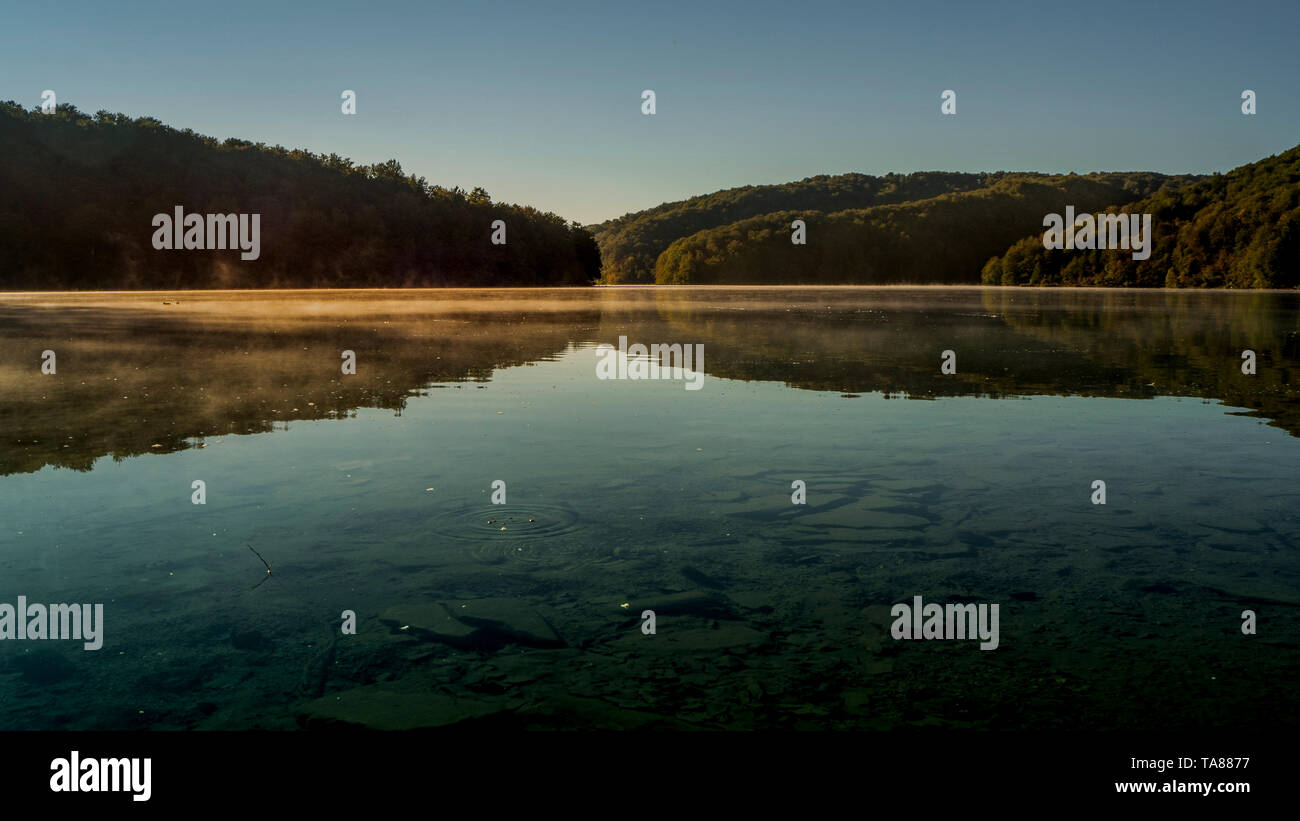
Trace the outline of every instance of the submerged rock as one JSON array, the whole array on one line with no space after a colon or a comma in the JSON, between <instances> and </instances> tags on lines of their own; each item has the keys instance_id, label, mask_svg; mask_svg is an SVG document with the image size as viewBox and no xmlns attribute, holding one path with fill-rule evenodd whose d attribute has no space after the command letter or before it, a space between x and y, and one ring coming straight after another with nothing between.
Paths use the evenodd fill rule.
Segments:
<instances>
[{"instance_id":1,"label":"submerged rock","mask_svg":"<svg viewBox=\"0 0 1300 821\"><path fill-rule=\"evenodd\" d=\"M393 631L405 632L414 637L430 641L437 641L457 647L467 647L472 645L475 629L457 620L443 604L435 603L412 605L400 605L389 608L380 615L380 621Z\"/></svg>"},{"instance_id":2,"label":"submerged rock","mask_svg":"<svg viewBox=\"0 0 1300 821\"><path fill-rule=\"evenodd\" d=\"M445 726L471 718L487 715L504 709L504 704L496 701L460 698L435 692L400 689L388 684L372 684L332 693L305 703L298 709L298 722L307 727L351 726L380 730L405 730Z\"/></svg>"},{"instance_id":3,"label":"submerged rock","mask_svg":"<svg viewBox=\"0 0 1300 821\"><path fill-rule=\"evenodd\" d=\"M565 643L541 614L528 603L512 598L484 598L446 604L459 621L476 629L476 637L481 641L499 641L503 644L515 644L532 647L564 647Z\"/></svg>"},{"instance_id":4,"label":"submerged rock","mask_svg":"<svg viewBox=\"0 0 1300 821\"><path fill-rule=\"evenodd\" d=\"M729 621L715 622L711 626L679 630L673 629L674 625L670 622L660 622L658 632L653 638L663 646L655 649L686 652L729 650L735 652L746 652L766 644L771 636L740 622ZM638 647L645 648L644 642Z\"/></svg>"},{"instance_id":5,"label":"submerged rock","mask_svg":"<svg viewBox=\"0 0 1300 821\"><path fill-rule=\"evenodd\" d=\"M680 573L686 578L695 584L705 588L720 589L724 587L722 582L689 565L683 565L680 569Z\"/></svg>"},{"instance_id":6,"label":"submerged rock","mask_svg":"<svg viewBox=\"0 0 1300 821\"><path fill-rule=\"evenodd\" d=\"M703 618L716 618L731 619L738 618L729 599L724 595L715 591L694 590L676 593L648 595L631 599L629 608L624 608L639 620L640 614L645 609L653 610L658 615L691 615Z\"/></svg>"},{"instance_id":7,"label":"submerged rock","mask_svg":"<svg viewBox=\"0 0 1300 821\"><path fill-rule=\"evenodd\" d=\"M543 648L555 648L567 646L564 641L537 610L524 601L510 598L485 598L415 605L402 605L387 609L379 619L394 632L401 631L423 640L443 643L460 649L493 650L509 645Z\"/></svg>"}]
</instances>

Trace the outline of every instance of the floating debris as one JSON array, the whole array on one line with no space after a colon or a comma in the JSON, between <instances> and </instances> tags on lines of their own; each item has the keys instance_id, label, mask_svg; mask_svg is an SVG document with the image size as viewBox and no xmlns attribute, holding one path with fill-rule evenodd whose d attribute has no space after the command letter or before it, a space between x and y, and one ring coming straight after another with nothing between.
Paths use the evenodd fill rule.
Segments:
<instances>
[{"instance_id":1,"label":"floating debris","mask_svg":"<svg viewBox=\"0 0 1300 821\"><path fill-rule=\"evenodd\" d=\"M253 591L272 576L272 569L268 562L249 544L245 543L248 548L259 558L266 568L266 575L258 584L253 586Z\"/></svg>"}]
</instances>

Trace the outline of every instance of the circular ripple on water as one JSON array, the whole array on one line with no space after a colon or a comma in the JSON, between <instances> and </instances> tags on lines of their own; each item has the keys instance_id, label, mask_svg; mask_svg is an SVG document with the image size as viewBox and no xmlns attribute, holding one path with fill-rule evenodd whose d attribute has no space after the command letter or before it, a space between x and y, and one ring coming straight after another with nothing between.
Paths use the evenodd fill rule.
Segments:
<instances>
[{"instance_id":1,"label":"circular ripple on water","mask_svg":"<svg viewBox=\"0 0 1300 821\"><path fill-rule=\"evenodd\" d=\"M436 536L474 543L469 554L476 560L490 564L498 564L507 561L553 564L568 564L596 558L579 556L572 542L545 543L550 540L577 532L580 527L578 514L569 508L553 505L534 504L530 505L500 505L478 506L449 512L434 519Z\"/></svg>"}]
</instances>

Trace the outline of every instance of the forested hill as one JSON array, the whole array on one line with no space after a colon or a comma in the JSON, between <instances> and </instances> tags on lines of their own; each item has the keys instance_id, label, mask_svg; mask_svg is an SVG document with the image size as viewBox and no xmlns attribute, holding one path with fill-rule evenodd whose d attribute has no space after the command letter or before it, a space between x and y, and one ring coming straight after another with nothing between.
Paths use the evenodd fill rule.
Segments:
<instances>
[{"instance_id":1,"label":"forested hill","mask_svg":"<svg viewBox=\"0 0 1300 821\"><path fill-rule=\"evenodd\" d=\"M698 232L765 214L795 210L832 212L929 198L943 194L979 189L995 183L1005 173L922 172L904 175L890 174L880 177L858 174L814 177L786 184L739 187L662 205L592 226L600 248L604 265L603 283L655 282L655 261L674 241Z\"/></svg>"},{"instance_id":2,"label":"forested hill","mask_svg":"<svg viewBox=\"0 0 1300 821\"><path fill-rule=\"evenodd\" d=\"M1180 188L1167 190L1112 211L1151 215L1155 247L1147 260L1133 260L1130 254L1091 250L1045 250L1041 233L1024 237L984 267L983 282L990 284L1173 287L1300 288L1300 145L1283 153Z\"/></svg>"},{"instance_id":3,"label":"forested hill","mask_svg":"<svg viewBox=\"0 0 1300 821\"><path fill-rule=\"evenodd\" d=\"M152 118L134 118L102 111L90 117L65 104L49 115L0 101L0 290L70 289L475 286L588 284L600 274L599 252L592 236L577 224L534 208L494 203L485 191L449 190L404 173L396 160L365 167L340 157L230 139L224 141L167 126ZM178 205L188 214L260 214L260 256L243 260L238 250L155 250L153 216L172 213ZM505 222L505 244L492 243L493 221Z\"/></svg>"},{"instance_id":4,"label":"forested hill","mask_svg":"<svg viewBox=\"0 0 1300 821\"><path fill-rule=\"evenodd\" d=\"M1042 230L1044 216L1073 205L1079 213L1098 211L1109 206L1128 203L1190 180L1146 172L1076 175L998 174L989 186L895 204L830 212L819 210L783 210L697 232L673 241L655 261L655 281L661 284L792 284L979 283L983 264L1028 233ZM806 222L806 244L792 244L792 221Z\"/></svg>"}]
</instances>

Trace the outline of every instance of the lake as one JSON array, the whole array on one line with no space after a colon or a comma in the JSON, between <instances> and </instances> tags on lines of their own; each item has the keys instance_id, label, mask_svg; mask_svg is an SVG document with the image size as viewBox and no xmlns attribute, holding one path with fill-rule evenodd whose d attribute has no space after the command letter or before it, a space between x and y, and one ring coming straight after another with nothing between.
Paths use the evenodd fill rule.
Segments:
<instances>
[{"instance_id":1,"label":"lake","mask_svg":"<svg viewBox=\"0 0 1300 821\"><path fill-rule=\"evenodd\" d=\"M0 729L279 729L343 727L895 729L919 727L1088 730L1295 727L1300 617L1300 293L844 287L0 294L0 602L103 603L102 647L33 638L0 641ZM894 606L921 597L928 603L1000 607L997 649L970 640L897 640ZM696 390L682 371L662 368L657 379L599 379L596 365L625 336L625 344L703 346ZM618 372L647 367L634 348ZM1242 373L1245 350L1255 352L1256 373Z\"/></svg>"}]
</instances>

